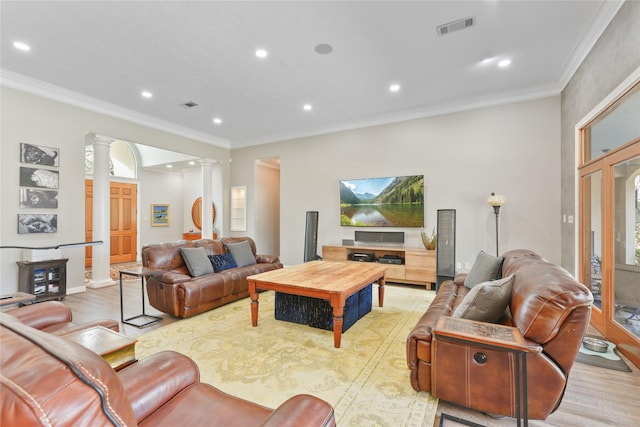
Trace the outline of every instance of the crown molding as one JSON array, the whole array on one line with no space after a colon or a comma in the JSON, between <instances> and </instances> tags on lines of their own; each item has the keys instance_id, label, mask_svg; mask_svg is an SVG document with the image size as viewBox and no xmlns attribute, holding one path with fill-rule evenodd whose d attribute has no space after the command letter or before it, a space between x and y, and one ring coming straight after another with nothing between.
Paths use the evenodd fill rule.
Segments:
<instances>
[{"instance_id":1,"label":"crown molding","mask_svg":"<svg viewBox=\"0 0 640 427\"><path fill-rule=\"evenodd\" d=\"M561 71L557 80L561 90L566 86L579 67L600 38L626 0L615 0L602 2L600 9L593 20L589 25L590 30L586 33Z\"/></svg>"},{"instance_id":2,"label":"crown molding","mask_svg":"<svg viewBox=\"0 0 640 427\"><path fill-rule=\"evenodd\" d=\"M171 122L162 120L94 98L48 83L0 68L0 85L50 99L87 110L106 115L176 135L224 148L230 149L230 141L185 127Z\"/></svg>"}]
</instances>

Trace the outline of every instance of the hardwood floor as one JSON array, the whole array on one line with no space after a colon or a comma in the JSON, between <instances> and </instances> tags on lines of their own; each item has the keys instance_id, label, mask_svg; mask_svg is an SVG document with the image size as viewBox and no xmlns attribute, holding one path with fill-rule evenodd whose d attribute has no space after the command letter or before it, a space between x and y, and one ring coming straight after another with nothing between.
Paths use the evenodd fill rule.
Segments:
<instances>
[{"instance_id":1,"label":"hardwood floor","mask_svg":"<svg viewBox=\"0 0 640 427\"><path fill-rule=\"evenodd\" d=\"M610 370L576 362L571 373L563 401L558 410L544 421L532 420L528 423L532 426L582 427L587 426L640 426L640 404L637 399L640 394L640 370L626 359L633 372L625 372ZM84 293L68 295L64 302L72 310L75 323L104 318L120 319L119 285L99 289L89 289ZM442 412L487 426L515 426L515 420L509 418L493 419L481 413L463 408L441 401L438 406L438 414L435 425L439 425L439 419ZM125 318L142 313L142 296L140 279L124 281L123 287ZM121 325L121 333L133 337L179 320L154 309L146 302L146 313L161 316L162 320L143 329L127 325ZM251 320L247 304L247 321ZM458 424L447 421L444 426ZM589 334L597 334L596 330L590 330Z\"/></svg>"}]
</instances>

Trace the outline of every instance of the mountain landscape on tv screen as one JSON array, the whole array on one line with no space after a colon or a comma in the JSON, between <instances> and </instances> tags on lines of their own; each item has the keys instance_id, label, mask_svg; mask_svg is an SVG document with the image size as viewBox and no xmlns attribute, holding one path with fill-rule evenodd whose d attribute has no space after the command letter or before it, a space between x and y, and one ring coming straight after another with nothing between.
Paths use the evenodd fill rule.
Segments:
<instances>
[{"instance_id":1,"label":"mountain landscape on tv screen","mask_svg":"<svg viewBox=\"0 0 640 427\"><path fill-rule=\"evenodd\" d=\"M414 227L422 227L424 223L424 179L423 175L412 176L360 179L361 180L340 181L340 195L341 225L346 226Z\"/></svg>"}]
</instances>

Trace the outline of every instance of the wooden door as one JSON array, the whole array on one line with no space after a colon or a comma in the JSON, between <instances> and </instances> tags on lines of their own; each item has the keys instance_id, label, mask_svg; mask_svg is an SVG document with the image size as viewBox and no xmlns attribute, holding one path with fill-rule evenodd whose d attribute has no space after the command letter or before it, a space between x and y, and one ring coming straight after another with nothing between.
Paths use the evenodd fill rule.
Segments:
<instances>
[{"instance_id":1,"label":"wooden door","mask_svg":"<svg viewBox=\"0 0 640 427\"><path fill-rule=\"evenodd\" d=\"M116 182L110 182L110 264L129 262L134 262L137 257L137 185L128 183ZM92 181L87 180L85 192L86 240L90 242L92 235L92 208L93 190ZM85 267L91 266L91 249L89 246L86 251Z\"/></svg>"}]
</instances>

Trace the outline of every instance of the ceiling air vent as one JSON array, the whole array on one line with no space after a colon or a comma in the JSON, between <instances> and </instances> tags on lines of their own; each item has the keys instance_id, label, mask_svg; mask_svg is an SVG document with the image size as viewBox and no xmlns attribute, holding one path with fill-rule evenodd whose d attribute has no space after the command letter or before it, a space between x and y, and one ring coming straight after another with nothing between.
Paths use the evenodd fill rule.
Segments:
<instances>
[{"instance_id":1,"label":"ceiling air vent","mask_svg":"<svg viewBox=\"0 0 640 427\"><path fill-rule=\"evenodd\" d=\"M475 18L471 17L470 18L466 18L455 21L435 27L439 36L445 35L455 31L462 30L475 25Z\"/></svg>"},{"instance_id":2,"label":"ceiling air vent","mask_svg":"<svg viewBox=\"0 0 640 427\"><path fill-rule=\"evenodd\" d=\"M191 101L180 104L180 106L187 109L192 108L198 105L198 104L192 101Z\"/></svg>"}]
</instances>

